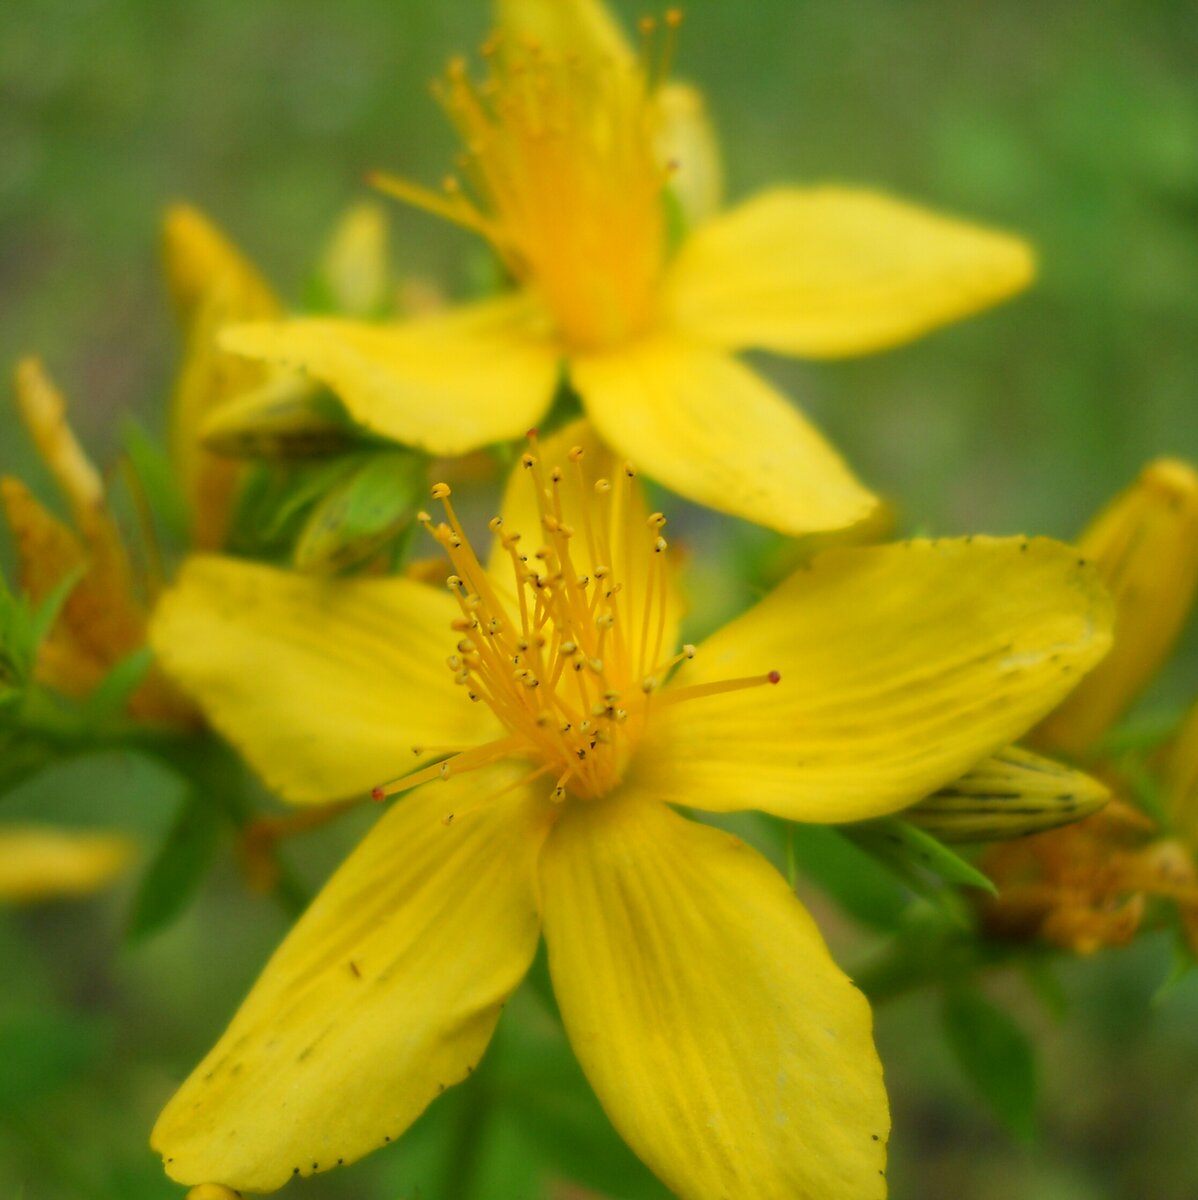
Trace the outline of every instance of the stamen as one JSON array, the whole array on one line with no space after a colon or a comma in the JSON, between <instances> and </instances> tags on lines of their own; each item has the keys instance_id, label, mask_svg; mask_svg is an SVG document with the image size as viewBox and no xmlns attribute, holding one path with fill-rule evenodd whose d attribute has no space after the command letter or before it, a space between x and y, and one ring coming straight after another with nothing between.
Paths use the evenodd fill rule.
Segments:
<instances>
[{"instance_id":1,"label":"stamen","mask_svg":"<svg viewBox=\"0 0 1198 1200\"><path fill-rule=\"evenodd\" d=\"M626 463L613 479L591 484L584 471L581 447L568 452L573 471L542 459L535 429L521 461L527 485L533 489L543 543L530 554L520 552L521 531L509 529L498 516L488 523L512 572L510 587L495 579L475 552L454 509L449 485L436 483L431 495L443 505L446 520L435 525L427 513L420 514L427 531L442 545L454 568L446 583L462 614L450 622L454 643L445 665L471 698L488 706L507 731L507 736L477 748L437 747L436 752L452 755L374 790L377 799L514 755L531 759L538 774L552 771L556 779L548 800L600 797L617 786L655 706L778 681L778 672L687 687L662 687L678 664L696 657L693 644L672 653L664 648L671 595L663 513L644 517L634 469ZM573 560L585 553L585 565Z\"/></svg>"},{"instance_id":2,"label":"stamen","mask_svg":"<svg viewBox=\"0 0 1198 1200\"><path fill-rule=\"evenodd\" d=\"M610 345L641 333L653 323L657 288L665 262L667 237L660 202L666 178L655 157L656 115L653 93L669 71L679 16L671 9L659 39L654 21L645 29L640 57L556 54L529 40L498 53L493 39L482 48L485 79L474 83L463 60L452 61L433 93L462 140L456 170L437 190L378 173L369 177L374 186L400 200L476 232L487 239L512 275L541 294L566 341L579 349Z\"/></svg>"},{"instance_id":3,"label":"stamen","mask_svg":"<svg viewBox=\"0 0 1198 1200\"><path fill-rule=\"evenodd\" d=\"M672 688L662 694L657 702L660 705L678 703L691 700L769 684L777 684L781 678L779 671L772 671L764 675L744 677L701 684Z\"/></svg>"}]
</instances>

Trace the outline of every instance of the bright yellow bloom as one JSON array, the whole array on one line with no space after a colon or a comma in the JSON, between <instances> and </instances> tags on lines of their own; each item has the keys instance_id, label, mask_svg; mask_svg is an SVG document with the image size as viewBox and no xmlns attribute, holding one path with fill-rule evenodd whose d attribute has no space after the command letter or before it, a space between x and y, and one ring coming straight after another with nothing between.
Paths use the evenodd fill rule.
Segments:
<instances>
[{"instance_id":1,"label":"bright yellow bloom","mask_svg":"<svg viewBox=\"0 0 1198 1200\"><path fill-rule=\"evenodd\" d=\"M1105 812L1069 828L989 851L983 866L1001 889L997 899L983 901L983 914L990 932L1006 937L1039 937L1081 954L1131 941L1145 916L1147 896L1175 902L1193 952L1198 948L1198 707L1184 721L1165 753L1147 766L1159 779L1166 827L1119 799ZM1088 527L1077 543L1111 593L1115 613L1112 650L1032 735L1041 745L1093 760L1103 737L1163 664L1190 614L1198 584L1198 474L1191 465L1177 459L1158 459L1145 466L1136 482L1113 499ZM1130 797L1135 791L1118 761L1097 764L1117 795Z\"/></svg>"},{"instance_id":2,"label":"bright yellow bloom","mask_svg":"<svg viewBox=\"0 0 1198 1200\"><path fill-rule=\"evenodd\" d=\"M1116 603L1115 638L1112 651L1101 664L1042 725L1036 736L1040 744L1076 755L1086 754L1133 701L1166 660L1192 608L1198 584L1198 473L1188 463L1175 459L1158 459L1146 465L1136 482L1112 500L1083 533L1077 543L1082 553L1093 561Z\"/></svg>"},{"instance_id":3,"label":"bright yellow bloom","mask_svg":"<svg viewBox=\"0 0 1198 1200\"><path fill-rule=\"evenodd\" d=\"M757 808L794 820L847 821L896 811L957 776L1025 731L1107 647L1108 600L1073 550L1046 540L955 540L829 551L797 572L757 606L698 646L678 645L678 612L660 514L648 514L635 476L580 423L525 456L508 488L487 565L475 555L441 484L446 522L428 525L452 561L448 593L403 578L324 581L221 558L194 559L156 611L152 635L160 660L275 789L300 804L350 795L413 764L417 770L376 793L406 792L338 871L277 952L220 1042L165 1109L152 1136L173 1178L261 1190L353 1160L397 1137L442 1090L469 1075L544 932L555 989L571 1044L617 1130L672 1191L691 1198L862 1200L883 1196L887 1106L866 1003L833 963L813 923L774 868L735 837L677 815L670 804L720 812Z\"/></svg>"},{"instance_id":4,"label":"bright yellow bloom","mask_svg":"<svg viewBox=\"0 0 1198 1200\"><path fill-rule=\"evenodd\" d=\"M0 902L22 903L89 894L107 885L130 863L134 846L128 838L116 834L74 832L43 826L6 826L0 829Z\"/></svg>"},{"instance_id":5,"label":"bright yellow bloom","mask_svg":"<svg viewBox=\"0 0 1198 1200\"><path fill-rule=\"evenodd\" d=\"M661 100L674 18L660 43L650 32L640 54L627 50L602 10L579 1L507 5L499 39L485 48L486 78L476 84L461 61L452 65L440 89L441 102L462 138L461 170L439 191L380 177L382 189L475 232L488 242L517 286L510 295L389 327L320 317L229 330L224 345L250 358L300 368L331 388L363 427L434 454L453 455L522 433L545 413L567 364L568 378L603 439L666 485L696 501L793 534L848 526L867 516L875 502L817 430L734 352L754 348L817 359L858 355L901 344L1018 292L1033 276L1032 254L1017 238L937 215L871 191L841 187L772 188L689 229L675 248L668 219L671 167L660 160L663 145L710 162L695 123L684 138ZM695 184L710 194L719 184Z\"/></svg>"},{"instance_id":6,"label":"bright yellow bloom","mask_svg":"<svg viewBox=\"0 0 1198 1200\"><path fill-rule=\"evenodd\" d=\"M145 645L147 616L161 584L157 554L147 545L137 564L110 509L104 481L72 433L63 398L35 358L19 362L15 375L17 407L32 439L68 504L73 530L50 513L18 479L0 479L0 499L16 544L23 590L34 604L42 602L71 574L80 575L40 651L36 674L41 682L65 695L87 696L117 664ZM269 379L267 369L221 352L216 345L216 333L225 323L278 314L279 306L255 270L207 219L191 207L174 206L164 221L165 271L184 339L184 352L170 412L172 464L186 503L194 548L211 550L223 544L239 466L204 450L200 430L213 409ZM187 723L196 713L153 669L128 701L131 716Z\"/></svg>"}]
</instances>

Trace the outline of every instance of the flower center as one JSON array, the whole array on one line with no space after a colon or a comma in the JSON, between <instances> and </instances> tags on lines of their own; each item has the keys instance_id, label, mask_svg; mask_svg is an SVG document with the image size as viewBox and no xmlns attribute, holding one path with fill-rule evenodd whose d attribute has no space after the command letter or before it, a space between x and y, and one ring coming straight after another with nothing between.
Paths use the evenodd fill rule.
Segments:
<instances>
[{"instance_id":1,"label":"flower center","mask_svg":"<svg viewBox=\"0 0 1198 1200\"><path fill-rule=\"evenodd\" d=\"M778 673L658 691L675 666L695 656L695 646L666 649L676 622L661 512L644 517L634 469L625 463L611 478L587 478L582 447L570 449L565 466L543 466L534 431L521 462L535 496L540 542L534 543L496 517L489 522L497 543L488 567L476 555L453 507L449 485L439 482L431 494L444 505L446 520L435 525L427 512L419 517L450 558L454 572L446 581L462 613L452 624L458 639L446 665L471 701L486 704L507 729L506 737L456 754L373 792L376 799L515 755L531 760L531 778L550 776L550 799L597 798L616 788L652 712L659 706L731 689L778 682Z\"/></svg>"},{"instance_id":2,"label":"flower center","mask_svg":"<svg viewBox=\"0 0 1198 1200\"><path fill-rule=\"evenodd\" d=\"M533 41L502 45L494 39L483 48L486 77L474 82L462 60L454 60L435 92L462 139L457 172L446 179L440 193L391 177L375 177L376 184L391 194L472 229L486 237L513 277L539 292L566 343L575 350L597 349L634 337L651 325L666 241L663 195L668 171L655 156L655 89L666 73L680 14L672 10L663 23L665 35L658 39L656 22L642 22L642 53L621 58L592 54L555 55Z\"/></svg>"}]
</instances>

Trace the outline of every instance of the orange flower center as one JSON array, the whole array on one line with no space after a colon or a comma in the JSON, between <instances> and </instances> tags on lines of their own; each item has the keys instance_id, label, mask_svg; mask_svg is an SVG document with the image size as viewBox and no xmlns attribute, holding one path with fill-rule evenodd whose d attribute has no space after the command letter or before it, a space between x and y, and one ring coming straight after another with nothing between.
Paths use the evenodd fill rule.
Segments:
<instances>
[{"instance_id":1,"label":"orange flower center","mask_svg":"<svg viewBox=\"0 0 1198 1200\"><path fill-rule=\"evenodd\" d=\"M462 139L457 173L447 178L440 193L390 177L374 177L383 190L472 229L486 237L513 277L540 294L568 348L587 351L633 338L652 325L666 242L663 196L667 173L654 152L655 90L666 71L680 14L671 10L664 23L665 37L657 40L655 22L642 22L642 54L620 59L595 54L556 56L532 41L511 47L493 40L484 47L485 79L473 81L463 60L453 62L435 92Z\"/></svg>"},{"instance_id":2,"label":"orange flower center","mask_svg":"<svg viewBox=\"0 0 1198 1200\"><path fill-rule=\"evenodd\" d=\"M496 516L489 525L498 542L489 569L477 557L454 510L448 484L436 484L432 495L445 506L447 520L435 525L424 512L420 517L450 558L455 572L446 581L462 612L453 625L458 641L446 665L471 701L487 704L509 732L504 738L459 753L374 792L375 799L512 756L526 757L533 765L530 777L551 776L550 799L598 798L618 785L646 724L659 707L715 693L780 681L778 672L659 691L672 669L695 656L695 646L666 647L673 602L661 512L646 517L638 538L634 514L640 498L633 468L625 464L614 479L585 477L582 448L571 449L566 466L543 467L533 433L531 447L521 460L535 494L543 542L534 548ZM573 505L565 497L567 478Z\"/></svg>"}]
</instances>

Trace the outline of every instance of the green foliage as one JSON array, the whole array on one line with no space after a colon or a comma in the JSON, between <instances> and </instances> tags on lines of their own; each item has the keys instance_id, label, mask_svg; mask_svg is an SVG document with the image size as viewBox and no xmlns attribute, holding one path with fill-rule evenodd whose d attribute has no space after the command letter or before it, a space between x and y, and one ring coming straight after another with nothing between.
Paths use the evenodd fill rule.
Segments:
<instances>
[{"instance_id":1,"label":"green foliage","mask_svg":"<svg viewBox=\"0 0 1198 1200\"><path fill-rule=\"evenodd\" d=\"M934 904L954 922L968 927L969 918L958 894L950 884L970 887L994 894L994 884L975 867L929 834L898 818L884 818L840 827L841 833L911 891Z\"/></svg>"},{"instance_id":2,"label":"green foliage","mask_svg":"<svg viewBox=\"0 0 1198 1200\"><path fill-rule=\"evenodd\" d=\"M294 565L303 572L336 573L362 564L411 527L424 485L426 472L424 457L398 449L368 455L350 469L315 502L297 538L293 554Z\"/></svg>"},{"instance_id":3,"label":"green foliage","mask_svg":"<svg viewBox=\"0 0 1198 1200\"><path fill-rule=\"evenodd\" d=\"M192 899L211 865L224 817L213 797L194 791L184 797L172 827L147 868L138 886L128 924L128 938L136 940L158 932L178 916Z\"/></svg>"},{"instance_id":4,"label":"green foliage","mask_svg":"<svg viewBox=\"0 0 1198 1200\"><path fill-rule=\"evenodd\" d=\"M945 997L942 1014L947 1040L962 1070L1004 1126L1018 1138L1030 1142L1036 1133L1037 1067L1035 1052L1026 1035L1012 1018L974 989L958 986L949 990Z\"/></svg>"}]
</instances>

